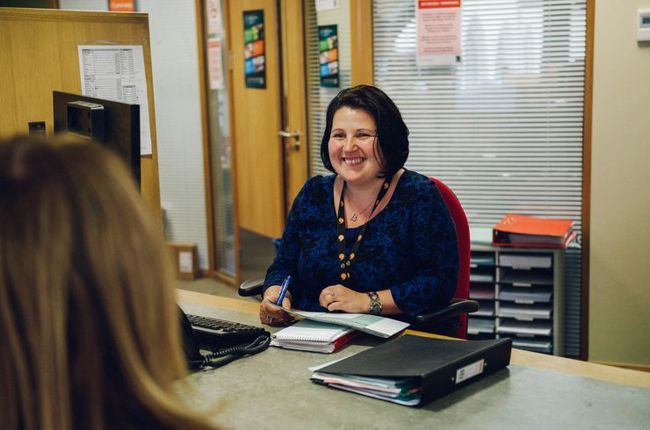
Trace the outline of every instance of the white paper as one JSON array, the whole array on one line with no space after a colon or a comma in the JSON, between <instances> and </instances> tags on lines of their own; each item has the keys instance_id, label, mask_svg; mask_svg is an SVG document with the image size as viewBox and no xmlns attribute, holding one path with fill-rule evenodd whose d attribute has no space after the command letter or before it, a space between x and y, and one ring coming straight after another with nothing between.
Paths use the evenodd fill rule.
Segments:
<instances>
[{"instance_id":1,"label":"white paper","mask_svg":"<svg viewBox=\"0 0 650 430\"><path fill-rule=\"evenodd\" d=\"M418 67L444 66L456 64L461 55L461 0L416 0L416 62Z\"/></svg>"},{"instance_id":2,"label":"white paper","mask_svg":"<svg viewBox=\"0 0 650 430\"><path fill-rule=\"evenodd\" d=\"M140 155L151 155L152 149L148 103L148 94L142 45L79 45L78 49L82 95L140 105Z\"/></svg>"},{"instance_id":3,"label":"white paper","mask_svg":"<svg viewBox=\"0 0 650 430\"><path fill-rule=\"evenodd\" d=\"M221 0L207 0L205 4L205 10L207 18L207 27L209 35L221 35L223 32L222 14L221 7Z\"/></svg>"},{"instance_id":4,"label":"white paper","mask_svg":"<svg viewBox=\"0 0 650 430\"><path fill-rule=\"evenodd\" d=\"M483 373L484 367L484 359L481 359L478 361L463 367L459 369L457 369L456 373L455 384L458 384L473 377Z\"/></svg>"},{"instance_id":5,"label":"white paper","mask_svg":"<svg viewBox=\"0 0 650 430\"><path fill-rule=\"evenodd\" d=\"M224 85L222 57L222 40L218 38L209 38L207 44L207 48L208 56L207 54L210 89L213 90L223 89Z\"/></svg>"},{"instance_id":6,"label":"white paper","mask_svg":"<svg viewBox=\"0 0 650 430\"><path fill-rule=\"evenodd\" d=\"M315 6L316 12L320 12L328 10L337 9L339 8L339 0L316 0L315 2Z\"/></svg>"},{"instance_id":7,"label":"white paper","mask_svg":"<svg viewBox=\"0 0 650 430\"><path fill-rule=\"evenodd\" d=\"M284 308L269 301L273 306L283 310L289 314L296 318L302 318L322 322L340 325L353 328L380 337L387 338L407 328L410 324L382 316L367 314L318 312L302 311Z\"/></svg>"},{"instance_id":8,"label":"white paper","mask_svg":"<svg viewBox=\"0 0 650 430\"><path fill-rule=\"evenodd\" d=\"M273 335L274 338L282 341L297 341L317 343L329 343L333 342L344 335L353 331L353 329L333 324L320 323L315 321L301 320L290 326L284 328Z\"/></svg>"},{"instance_id":9,"label":"white paper","mask_svg":"<svg viewBox=\"0 0 650 430\"><path fill-rule=\"evenodd\" d=\"M179 268L180 272L185 273L193 273L193 258L192 252L181 251L178 255L179 263Z\"/></svg>"},{"instance_id":10,"label":"white paper","mask_svg":"<svg viewBox=\"0 0 650 430\"><path fill-rule=\"evenodd\" d=\"M470 238L472 243L479 244L485 244L490 245L492 242L492 237L493 233L492 228L473 227L475 228L470 228Z\"/></svg>"}]
</instances>

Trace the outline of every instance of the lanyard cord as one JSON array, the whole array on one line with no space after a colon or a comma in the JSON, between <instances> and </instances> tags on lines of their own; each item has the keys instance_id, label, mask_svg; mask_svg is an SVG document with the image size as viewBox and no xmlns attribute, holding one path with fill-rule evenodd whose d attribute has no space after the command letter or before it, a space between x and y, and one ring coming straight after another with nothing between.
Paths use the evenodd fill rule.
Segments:
<instances>
[{"instance_id":1,"label":"lanyard cord","mask_svg":"<svg viewBox=\"0 0 650 430\"><path fill-rule=\"evenodd\" d=\"M345 221L344 194L348 183L344 181L339 203L337 217L337 254L341 271L340 278L343 282L351 277L350 270L352 262L356 256L359 247L372 215L388 191L392 177L385 180L378 194L367 220L357 237L350 254L346 258L345 247Z\"/></svg>"}]
</instances>

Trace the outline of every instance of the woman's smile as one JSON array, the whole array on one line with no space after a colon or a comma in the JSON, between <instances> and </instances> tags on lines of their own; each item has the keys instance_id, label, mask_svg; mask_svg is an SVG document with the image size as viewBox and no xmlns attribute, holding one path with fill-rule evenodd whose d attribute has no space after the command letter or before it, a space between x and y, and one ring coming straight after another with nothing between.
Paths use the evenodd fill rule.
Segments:
<instances>
[{"instance_id":1,"label":"woman's smile","mask_svg":"<svg viewBox=\"0 0 650 430\"><path fill-rule=\"evenodd\" d=\"M376 133L376 124L373 117L363 109L355 109L345 106L335 111L328 149L333 168L348 184L360 184L376 182L382 170L382 165L377 156L378 149Z\"/></svg>"}]
</instances>

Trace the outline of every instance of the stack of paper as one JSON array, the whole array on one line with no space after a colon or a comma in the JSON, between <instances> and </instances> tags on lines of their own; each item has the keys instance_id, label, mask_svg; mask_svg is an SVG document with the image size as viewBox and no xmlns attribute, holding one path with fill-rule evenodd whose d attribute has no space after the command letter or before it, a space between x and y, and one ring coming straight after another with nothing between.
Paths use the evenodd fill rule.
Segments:
<instances>
[{"instance_id":1,"label":"stack of paper","mask_svg":"<svg viewBox=\"0 0 650 430\"><path fill-rule=\"evenodd\" d=\"M404 322L381 316L368 314L346 313L320 312L302 311L284 308L274 304L272 305L282 310L297 319L305 319L330 324L334 324L351 328L370 334L384 338L390 337L400 332L410 325Z\"/></svg>"},{"instance_id":2,"label":"stack of paper","mask_svg":"<svg viewBox=\"0 0 650 430\"><path fill-rule=\"evenodd\" d=\"M422 389L421 385L416 378L404 378L394 379L363 377L352 375L344 375L338 376L315 372L310 379L314 382L339 389L356 393L371 397L393 402L399 404L411 406L418 405L421 401L422 393Z\"/></svg>"},{"instance_id":3,"label":"stack of paper","mask_svg":"<svg viewBox=\"0 0 650 430\"><path fill-rule=\"evenodd\" d=\"M350 341L358 332L353 329L342 326L306 320L302 320L297 322L291 326L285 328L272 335L271 345L284 348L307 351L327 353L331 353L337 350Z\"/></svg>"}]
</instances>

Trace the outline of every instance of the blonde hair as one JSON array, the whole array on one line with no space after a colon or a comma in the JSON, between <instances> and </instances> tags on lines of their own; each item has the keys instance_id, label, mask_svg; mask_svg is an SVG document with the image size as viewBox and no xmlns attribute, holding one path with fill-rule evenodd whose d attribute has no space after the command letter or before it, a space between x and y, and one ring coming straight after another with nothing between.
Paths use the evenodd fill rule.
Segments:
<instances>
[{"instance_id":1,"label":"blonde hair","mask_svg":"<svg viewBox=\"0 0 650 430\"><path fill-rule=\"evenodd\" d=\"M181 347L180 327L167 252L163 243L159 224L150 216L122 162L96 144L40 141L30 136L0 142L0 340L0 416L6 429L170 428L197 429L211 428L203 418L192 413L173 393L173 383L187 373Z\"/></svg>"}]
</instances>

